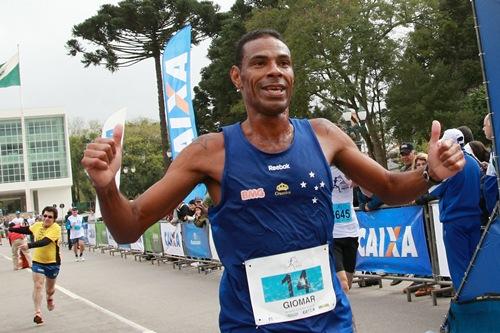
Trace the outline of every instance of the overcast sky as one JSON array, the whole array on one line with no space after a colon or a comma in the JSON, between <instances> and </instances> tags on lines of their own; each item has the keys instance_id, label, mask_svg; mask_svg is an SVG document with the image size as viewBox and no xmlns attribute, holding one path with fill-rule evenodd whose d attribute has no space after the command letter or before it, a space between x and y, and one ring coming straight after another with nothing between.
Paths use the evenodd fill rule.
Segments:
<instances>
[{"instance_id":1,"label":"overcast sky","mask_svg":"<svg viewBox=\"0 0 500 333\"><path fill-rule=\"evenodd\" d=\"M0 110L19 109L21 105L25 108L36 108L59 107L64 109L71 119L78 118L85 120L98 120L102 122L112 113L123 107L127 107L127 120L145 117L159 121L154 61L150 59L112 73L100 66L84 68L80 55L74 57L68 56L65 47L66 41L72 38L71 31L73 26L96 14L101 5L108 3L116 4L120 1L112 0L51 0L47 1L33 0L3 0L0 12L0 63L5 62L16 53L18 43L20 52L21 94L19 87L0 88ZM192 87L200 81L200 70L210 63L206 57L209 41L205 41L192 49L192 62L191 67ZM215 0L223 12L229 10L235 0Z\"/></svg>"}]
</instances>

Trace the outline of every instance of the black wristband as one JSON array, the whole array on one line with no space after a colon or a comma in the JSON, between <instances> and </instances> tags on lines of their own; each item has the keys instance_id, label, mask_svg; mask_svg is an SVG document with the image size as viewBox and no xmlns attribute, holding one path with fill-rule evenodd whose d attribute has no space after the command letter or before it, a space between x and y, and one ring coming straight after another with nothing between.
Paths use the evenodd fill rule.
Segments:
<instances>
[{"instance_id":1,"label":"black wristband","mask_svg":"<svg viewBox=\"0 0 500 333\"><path fill-rule=\"evenodd\" d=\"M424 179L430 186L434 186L439 184L443 181L441 180L439 180L439 181L432 178L429 173L428 165L427 164L422 174Z\"/></svg>"}]
</instances>

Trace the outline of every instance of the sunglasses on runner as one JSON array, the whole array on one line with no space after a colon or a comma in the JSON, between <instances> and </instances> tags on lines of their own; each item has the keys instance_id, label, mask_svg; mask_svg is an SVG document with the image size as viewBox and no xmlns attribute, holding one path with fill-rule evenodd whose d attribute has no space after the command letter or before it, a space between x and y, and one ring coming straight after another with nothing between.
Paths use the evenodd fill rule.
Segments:
<instances>
[{"instance_id":1,"label":"sunglasses on runner","mask_svg":"<svg viewBox=\"0 0 500 333\"><path fill-rule=\"evenodd\" d=\"M48 215L44 214L43 217L46 218L50 218L51 219L55 217L51 215Z\"/></svg>"}]
</instances>

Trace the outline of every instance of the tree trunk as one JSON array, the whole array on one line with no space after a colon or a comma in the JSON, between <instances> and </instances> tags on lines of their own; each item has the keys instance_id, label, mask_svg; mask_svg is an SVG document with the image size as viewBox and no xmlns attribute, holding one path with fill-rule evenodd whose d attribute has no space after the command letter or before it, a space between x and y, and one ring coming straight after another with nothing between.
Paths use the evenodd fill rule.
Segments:
<instances>
[{"instance_id":1,"label":"tree trunk","mask_svg":"<svg viewBox=\"0 0 500 333\"><path fill-rule=\"evenodd\" d=\"M366 125L367 131L363 131L362 135L365 140L367 144L370 155L380 164L387 169L387 160L385 151L385 147L384 147L376 124L373 120L371 116L373 114L367 114Z\"/></svg>"},{"instance_id":2,"label":"tree trunk","mask_svg":"<svg viewBox=\"0 0 500 333\"><path fill-rule=\"evenodd\" d=\"M165 172L167 170L170 164L170 159L167 154L167 152L169 145L168 133L167 129L164 100L163 89L162 73L161 68L161 55L159 51L158 54L154 55L156 75L158 95L159 110L159 114L161 131L162 147L162 152Z\"/></svg>"}]
</instances>

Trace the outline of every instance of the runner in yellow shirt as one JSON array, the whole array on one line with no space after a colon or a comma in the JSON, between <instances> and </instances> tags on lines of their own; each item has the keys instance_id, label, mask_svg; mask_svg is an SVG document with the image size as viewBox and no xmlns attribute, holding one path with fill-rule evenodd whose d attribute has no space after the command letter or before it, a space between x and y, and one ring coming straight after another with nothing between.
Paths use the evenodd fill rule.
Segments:
<instances>
[{"instance_id":1,"label":"runner in yellow shirt","mask_svg":"<svg viewBox=\"0 0 500 333\"><path fill-rule=\"evenodd\" d=\"M45 285L47 308L51 312L55 306L53 298L55 290L56 279L59 273L60 265L59 243L61 236L61 227L55 221L57 218L57 209L53 207L47 206L42 210L43 222L37 222L28 227L17 228L15 232L34 235L34 242L22 245L26 249L33 248L32 267L34 286L33 298L35 310L35 315L33 321L37 324L42 324L43 322L41 311L41 306L43 286L45 280Z\"/></svg>"}]
</instances>

